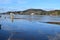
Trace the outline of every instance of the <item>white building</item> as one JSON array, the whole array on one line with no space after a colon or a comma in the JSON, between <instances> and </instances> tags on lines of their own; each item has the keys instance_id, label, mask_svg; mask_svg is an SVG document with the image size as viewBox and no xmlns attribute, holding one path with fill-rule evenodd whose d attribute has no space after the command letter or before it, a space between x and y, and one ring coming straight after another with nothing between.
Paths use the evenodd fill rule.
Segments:
<instances>
[{"instance_id":1,"label":"white building","mask_svg":"<svg viewBox=\"0 0 60 40\"><path fill-rule=\"evenodd\" d=\"M35 13L31 13L31 15L35 15Z\"/></svg>"}]
</instances>

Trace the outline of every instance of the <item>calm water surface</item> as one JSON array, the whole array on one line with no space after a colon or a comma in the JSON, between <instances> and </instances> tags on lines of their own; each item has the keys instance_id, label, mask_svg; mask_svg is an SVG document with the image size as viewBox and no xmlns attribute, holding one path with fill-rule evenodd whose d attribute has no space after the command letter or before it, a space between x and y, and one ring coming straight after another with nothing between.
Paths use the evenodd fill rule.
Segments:
<instances>
[{"instance_id":1,"label":"calm water surface","mask_svg":"<svg viewBox=\"0 0 60 40\"><path fill-rule=\"evenodd\" d=\"M43 23L44 22L50 22L55 21L56 22L60 22L60 16L43 16L37 15L39 16L34 15L36 16L23 15L16 15L13 17L18 18L20 19L14 19L13 23L10 18L10 16L4 15L2 15L2 17L0 19L1 28L0 33L0 40L60 40L60 25L53 24Z\"/></svg>"}]
</instances>

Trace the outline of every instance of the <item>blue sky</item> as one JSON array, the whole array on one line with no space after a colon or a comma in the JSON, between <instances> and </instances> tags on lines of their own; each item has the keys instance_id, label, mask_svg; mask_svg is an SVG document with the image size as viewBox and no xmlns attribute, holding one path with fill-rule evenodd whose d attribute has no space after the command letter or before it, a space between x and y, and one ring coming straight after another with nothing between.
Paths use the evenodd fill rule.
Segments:
<instances>
[{"instance_id":1,"label":"blue sky","mask_svg":"<svg viewBox=\"0 0 60 40\"><path fill-rule=\"evenodd\" d=\"M0 0L0 11L14 11L18 10L16 11L23 10L33 8L40 9L49 10L60 9L60 0Z\"/></svg>"}]
</instances>

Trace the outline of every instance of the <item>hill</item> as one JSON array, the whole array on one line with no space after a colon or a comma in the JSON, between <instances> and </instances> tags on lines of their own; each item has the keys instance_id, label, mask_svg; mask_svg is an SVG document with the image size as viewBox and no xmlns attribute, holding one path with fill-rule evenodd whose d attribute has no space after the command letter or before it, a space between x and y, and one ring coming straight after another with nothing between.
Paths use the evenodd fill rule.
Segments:
<instances>
[{"instance_id":1,"label":"hill","mask_svg":"<svg viewBox=\"0 0 60 40\"><path fill-rule=\"evenodd\" d=\"M34 15L60 15L60 10L54 10L48 11L40 9L26 9L28 10L20 11L12 11L4 13L1 14L10 14L11 13L23 15L32 15L30 14L34 13Z\"/></svg>"}]
</instances>

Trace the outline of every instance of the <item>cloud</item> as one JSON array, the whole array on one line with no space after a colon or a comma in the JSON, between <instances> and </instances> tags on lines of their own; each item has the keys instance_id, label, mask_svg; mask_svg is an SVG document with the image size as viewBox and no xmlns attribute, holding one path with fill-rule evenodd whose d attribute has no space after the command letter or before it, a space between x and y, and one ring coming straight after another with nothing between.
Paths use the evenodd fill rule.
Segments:
<instances>
[{"instance_id":1,"label":"cloud","mask_svg":"<svg viewBox=\"0 0 60 40\"><path fill-rule=\"evenodd\" d=\"M17 0L17 3L20 4L24 4L28 3L28 0Z\"/></svg>"},{"instance_id":2,"label":"cloud","mask_svg":"<svg viewBox=\"0 0 60 40\"><path fill-rule=\"evenodd\" d=\"M12 4L10 3L14 4L12 3L20 4L24 4L28 2L28 0L0 0L0 4Z\"/></svg>"},{"instance_id":3,"label":"cloud","mask_svg":"<svg viewBox=\"0 0 60 40\"><path fill-rule=\"evenodd\" d=\"M11 3L12 0L0 0L0 4L7 4Z\"/></svg>"}]
</instances>

